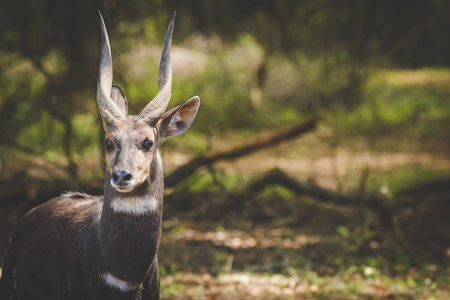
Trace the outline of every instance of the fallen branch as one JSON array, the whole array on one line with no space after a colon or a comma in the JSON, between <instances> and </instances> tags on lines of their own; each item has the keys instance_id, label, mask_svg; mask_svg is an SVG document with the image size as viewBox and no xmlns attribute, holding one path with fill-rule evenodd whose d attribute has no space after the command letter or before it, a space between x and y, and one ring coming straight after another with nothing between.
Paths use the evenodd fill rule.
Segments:
<instances>
[{"instance_id":1,"label":"fallen branch","mask_svg":"<svg viewBox=\"0 0 450 300\"><path fill-rule=\"evenodd\" d=\"M325 189L319 186L314 181L309 181L305 183L302 183L294 179L279 169L276 168L269 171L257 179L251 182L245 187L239 193L247 197L251 197L257 194L267 187L276 184L285 187L298 196L307 195L325 202L331 202L337 204L344 204L352 201L347 197L342 195Z\"/></svg>"},{"instance_id":2,"label":"fallen branch","mask_svg":"<svg viewBox=\"0 0 450 300\"><path fill-rule=\"evenodd\" d=\"M389 229L393 229L392 216L391 211L384 206L382 196L375 193L370 193L364 197L360 195L344 195L323 188L319 186L313 181L309 181L305 183L299 182L282 171L278 169L272 169L257 179L252 181L229 198L240 199L250 199L267 187L276 184L288 189L298 196L308 195L319 201L332 203L338 205L357 205L365 202L377 215L383 228Z\"/></svg>"},{"instance_id":3,"label":"fallen branch","mask_svg":"<svg viewBox=\"0 0 450 300\"><path fill-rule=\"evenodd\" d=\"M250 154L259 150L273 146L279 145L279 143L291 140L314 129L317 124L317 120L310 120L281 133L276 133L267 138L262 139L247 145L235 148L229 151L220 152L213 155L200 156L193 159L184 165L180 167L164 178L166 187L173 187L192 174L199 168L203 166L211 165L219 161L225 160L230 161Z\"/></svg>"}]
</instances>

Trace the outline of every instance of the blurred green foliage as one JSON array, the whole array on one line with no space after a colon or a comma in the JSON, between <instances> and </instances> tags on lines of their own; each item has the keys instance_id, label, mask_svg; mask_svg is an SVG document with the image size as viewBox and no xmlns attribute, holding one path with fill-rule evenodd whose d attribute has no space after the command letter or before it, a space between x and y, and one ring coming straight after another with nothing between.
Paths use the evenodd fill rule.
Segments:
<instances>
[{"instance_id":1,"label":"blurred green foliage","mask_svg":"<svg viewBox=\"0 0 450 300\"><path fill-rule=\"evenodd\" d=\"M202 100L201 111L192 127L193 137L168 144L183 144L186 150L196 154L210 150L201 141L214 134L241 131L248 136L257 131L288 126L314 115L321 116L338 135L356 134L378 139L387 136L409 136L419 139L447 139L450 135L447 125L450 113L447 103L449 74L446 68L405 71L391 67L447 66L450 41L444 37L450 24L445 12L450 10L450 4L441 0L426 1L306 1L178 1L44 1L19 0L2 2L0 6L0 142L2 151L23 148L45 155L49 159L64 155L71 175L77 177L77 165L87 153L97 158L101 151L102 132L95 104L95 87L99 56L99 37L97 9L102 11L109 31L115 69L115 82L122 86L129 100L131 113L136 114L157 92L157 73L160 48L168 21L173 11L178 13L174 43L174 86L171 106L178 105L197 93Z\"/></svg>"},{"instance_id":2,"label":"blurred green foliage","mask_svg":"<svg viewBox=\"0 0 450 300\"><path fill-rule=\"evenodd\" d=\"M174 79L170 107L177 106L196 94L201 97L201 108L189 133L167 141L165 147L176 151L165 171L170 171L189 157L226 149L244 143L265 132L295 125L311 117L321 117L316 136L308 141L300 141L269 153L277 157L284 155L286 165L292 164L295 158L309 161L291 173L324 165L313 161L326 155L331 156L343 144L354 156L359 150L408 154L426 153L447 153L450 139L450 37L450 1L438 0L425 1L351 0L336 1L260 0L237 1L137 0L128 1L106 0L16 0L0 2L0 180L22 178L25 169L51 181L63 175L41 160L63 166L71 181L81 185L82 180L96 179L88 183L102 182L103 133L95 99L100 47L97 8L102 12L110 37L114 67L114 82L121 86L129 101L130 114L137 114L157 93L158 67L165 31L173 11L178 12L174 35L173 59ZM376 231L368 211L357 210L346 222L338 210L322 204L325 215L307 195L300 200L282 186L267 187L249 201L229 200L226 192L247 182L254 173L219 168L199 171L176 187L177 202L168 195L168 205L176 203L179 210L200 210L198 219L207 219L209 205L221 214L215 231L226 232L224 227L244 219L290 227L301 226L326 233L324 237L336 244L321 252L301 247L292 254L284 254L280 246L274 247L275 254L292 265L280 268L269 258L262 271L269 273L296 271L310 289L304 297L354 299L376 284L401 293L421 296L436 294L440 285L448 287L448 270L435 279L428 257L397 244L382 245L384 234ZM450 175L444 167L424 169L412 155L409 165L377 171L367 179L367 189L383 194L387 206L394 207L399 201L410 202L410 195L400 200L393 197L404 189ZM350 160L345 173L331 170L323 177L340 192L354 191L363 180ZM223 274L229 261L229 250L214 247L210 273ZM165 296L178 295L186 288L182 278L174 277L171 283L163 283ZM161 266L161 275L174 276L182 267L172 262ZM426 219L430 232L443 233ZM315 177L313 171L307 174L294 174L297 178ZM338 275L328 275L329 268L340 270ZM180 225L171 228L175 233L186 229ZM414 268L420 268L420 275L408 274ZM263 164L265 156L251 161ZM449 256L447 246L439 254ZM192 293L199 295L203 293L200 287ZM445 265L435 267L444 270Z\"/></svg>"}]
</instances>

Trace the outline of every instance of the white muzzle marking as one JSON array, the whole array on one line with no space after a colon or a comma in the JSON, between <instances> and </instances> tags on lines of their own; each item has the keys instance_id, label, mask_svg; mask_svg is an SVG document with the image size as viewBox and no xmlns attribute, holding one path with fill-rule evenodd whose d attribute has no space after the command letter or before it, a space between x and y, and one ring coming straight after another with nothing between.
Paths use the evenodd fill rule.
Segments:
<instances>
[{"instance_id":1,"label":"white muzzle marking","mask_svg":"<svg viewBox=\"0 0 450 300\"><path fill-rule=\"evenodd\" d=\"M117 185L113 182L113 179L111 179L110 182L111 186L112 186L118 191L122 193L126 193L131 191L135 188L135 184L134 180L131 180L129 184L127 186L121 187Z\"/></svg>"}]
</instances>

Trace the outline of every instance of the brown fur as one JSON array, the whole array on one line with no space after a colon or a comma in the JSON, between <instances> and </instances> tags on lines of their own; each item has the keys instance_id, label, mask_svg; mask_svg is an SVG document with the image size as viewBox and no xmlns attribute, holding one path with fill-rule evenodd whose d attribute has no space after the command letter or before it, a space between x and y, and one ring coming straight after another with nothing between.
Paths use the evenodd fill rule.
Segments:
<instances>
[{"instance_id":1,"label":"brown fur","mask_svg":"<svg viewBox=\"0 0 450 300\"><path fill-rule=\"evenodd\" d=\"M112 86L112 64L105 26L101 17L102 39L102 56L99 73L97 99L107 138L105 185L104 197L95 197L80 193L68 193L47 202L29 211L23 218L12 235L5 258L0 286L0 300L11 299L159 299L159 273L157 255L160 241L163 203L163 168L158 149L166 138L181 134L189 128L199 108L199 97L193 97L184 104L163 114L170 98L171 71L170 66L170 48L174 17L169 26L163 53L160 92L144 109L139 116L127 116L127 101L123 92L118 86ZM146 141L150 141L153 147L146 146Z\"/></svg>"}]
</instances>

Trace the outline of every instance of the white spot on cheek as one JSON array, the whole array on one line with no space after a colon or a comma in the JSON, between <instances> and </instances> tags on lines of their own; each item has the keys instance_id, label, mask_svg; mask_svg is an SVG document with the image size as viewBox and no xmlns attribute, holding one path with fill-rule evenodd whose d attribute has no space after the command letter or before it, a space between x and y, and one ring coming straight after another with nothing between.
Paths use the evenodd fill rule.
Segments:
<instances>
[{"instance_id":1,"label":"white spot on cheek","mask_svg":"<svg viewBox=\"0 0 450 300\"><path fill-rule=\"evenodd\" d=\"M134 288L131 285L125 281L119 279L114 276L110 273L108 272L106 272L102 274L101 277L108 286L118 289L122 292L126 292Z\"/></svg>"}]
</instances>

